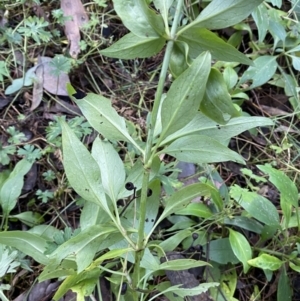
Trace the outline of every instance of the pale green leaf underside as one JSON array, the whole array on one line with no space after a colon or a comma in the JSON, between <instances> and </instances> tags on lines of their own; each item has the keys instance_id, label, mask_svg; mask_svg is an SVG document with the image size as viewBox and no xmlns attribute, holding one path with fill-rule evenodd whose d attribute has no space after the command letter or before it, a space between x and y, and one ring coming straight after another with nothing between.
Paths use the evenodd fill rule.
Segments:
<instances>
[{"instance_id":1,"label":"pale green leaf underside","mask_svg":"<svg viewBox=\"0 0 300 301\"><path fill-rule=\"evenodd\" d=\"M161 36L164 32L164 25L162 17L149 8L144 0L113 0L114 8L118 15L122 20L123 24L134 34L141 37L157 37Z\"/></svg>"},{"instance_id":2,"label":"pale green leaf underside","mask_svg":"<svg viewBox=\"0 0 300 301\"><path fill-rule=\"evenodd\" d=\"M38 235L30 233L23 231L7 231L0 233L0 243L9 246L13 247L19 250L25 254L31 257L38 262L45 265L48 264L49 259L47 257L44 253L46 249L47 243L45 239Z\"/></svg>"},{"instance_id":3,"label":"pale green leaf underside","mask_svg":"<svg viewBox=\"0 0 300 301\"><path fill-rule=\"evenodd\" d=\"M143 153L143 151L133 139L129 134L127 130L126 125L124 118L118 115L116 111L112 106L110 100L100 95L90 93L82 99L78 100L73 97L74 100L92 127L98 131L102 135L106 138L110 140L119 141L126 141L132 143L137 149Z\"/></svg>"},{"instance_id":4,"label":"pale green leaf underside","mask_svg":"<svg viewBox=\"0 0 300 301\"><path fill-rule=\"evenodd\" d=\"M150 57L158 53L163 47L165 43L165 38L145 37L146 38L136 36L132 33L129 33L113 44L109 47L105 49L100 51L100 53L108 57L123 59L127 59L144 58Z\"/></svg>"},{"instance_id":5,"label":"pale green leaf underside","mask_svg":"<svg viewBox=\"0 0 300 301\"><path fill-rule=\"evenodd\" d=\"M272 77L275 73L278 66L277 61L276 63L277 56L273 56L265 55L266 56L261 56L254 60L254 66L250 66L244 73L240 80L239 84L241 84L245 83L251 79L252 83L249 87L248 89L253 89L262 85L268 82Z\"/></svg>"},{"instance_id":6,"label":"pale green leaf underside","mask_svg":"<svg viewBox=\"0 0 300 301\"><path fill-rule=\"evenodd\" d=\"M270 119L262 117L239 117L231 119L226 125L219 125L215 122L200 112L198 112L194 119L184 127L178 131L167 137L160 145L164 145L178 138L188 135L192 135L196 134L203 135L210 137L224 144L231 138L245 131L255 127L264 126L269 126L273 125L273 121Z\"/></svg>"},{"instance_id":7,"label":"pale green leaf underside","mask_svg":"<svg viewBox=\"0 0 300 301\"><path fill-rule=\"evenodd\" d=\"M243 158L238 154L229 149L213 138L201 135L189 135L178 139L173 142L162 151L172 156L181 161L201 164L206 163L212 163L228 161L232 161L240 163L245 164Z\"/></svg>"},{"instance_id":8,"label":"pale green leaf underside","mask_svg":"<svg viewBox=\"0 0 300 301\"><path fill-rule=\"evenodd\" d=\"M189 53L192 58L197 57L201 52L206 51L210 51L213 58L223 61L234 62L238 62L249 65L253 64L251 60L246 57L246 56L231 45L227 43L222 39L220 38L214 33L204 28L190 28L182 33L178 38L179 42L180 41L186 42L189 46Z\"/></svg>"},{"instance_id":9,"label":"pale green leaf underside","mask_svg":"<svg viewBox=\"0 0 300 301\"><path fill-rule=\"evenodd\" d=\"M263 223L267 225L279 225L279 215L277 210L275 206L271 202L271 201L258 194L255 192L251 192L236 185L231 187L230 192L231 197L253 217Z\"/></svg>"},{"instance_id":10,"label":"pale green leaf underside","mask_svg":"<svg viewBox=\"0 0 300 301\"><path fill-rule=\"evenodd\" d=\"M60 118L60 122L62 129L63 162L68 180L75 191L86 200L93 202L101 206L106 211L108 211L105 195L101 183L100 170L96 162L83 144L82 144L74 133L67 124L67 123Z\"/></svg>"},{"instance_id":11,"label":"pale green leaf underside","mask_svg":"<svg viewBox=\"0 0 300 301\"><path fill-rule=\"evenodd\" d=\"M263 0L253 0L249 1L241 0L213 0L200 14L190 25L190 27L203 27L211 29L220 29L228 27L236 24L240 22L246 18L257 6L263 2Z\"/></svg>"},{"instance_id":12,"label":"pale green leaf underside","mask_svg":"<svg viewBox=\"0 0 300 301\"><path fill-rule=\"evenodd\" d=\"M125 177L125 172L122 160L120 158L117 152L111 144L111 143L107 141L102 141L98 136L93 143L92 151L92 155L96 162L97 162L101 172L101 178L103 187L105 191L115 203L118 199L118 195L124 185Z\"/></svg>"},{"instance_id":13,"label":"pale green leaf underside","mask_svg":"<svg viewBox=\"0 0 300 301\"><path fill-rule=\"evenodd\" d=\"M163 130L160 138L167 136L180 129L193 119L196 114L205 91L205 86L210 70L210 64L211 58L210 54L207 52L202 54L196 59L195 59L191 66L178 77L172 84L162 105L161 113L162 127Z\"/></svg>"}]
</instances>

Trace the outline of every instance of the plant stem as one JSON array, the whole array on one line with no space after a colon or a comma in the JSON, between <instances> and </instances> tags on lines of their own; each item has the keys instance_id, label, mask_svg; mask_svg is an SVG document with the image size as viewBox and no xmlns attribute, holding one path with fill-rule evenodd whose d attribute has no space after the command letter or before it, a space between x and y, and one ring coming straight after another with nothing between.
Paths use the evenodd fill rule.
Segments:
<instances>
[{"instance_id":1,"label":"plant stem","mask_svg":"<svg viewBox=\"0 0 300 301\"><path fill-rule=\"evenodd\" d=\"M153 109L151 118L150 127L147 139L145 155L144 170L142 188L140 206L140 213L138 235L138 241L137 245L138 249L143 249L144 231L144 227L146 215L146 208L147 194L149 179L150 169L152 162L152 154L151 150L153 141L153 136L156 123L158 116L158 112L162 96L164 84L168 69L171 54L174 43L176 36L176 31L178 26L179 18L183 3L184 0L178 0L176 11L173 24L171 30L171 35L170 39L167 44L159 80L157 91L155 97Z\"/></svg>"},{"instance_id":2,"label":"plant stem","mask_svg":"<svg viewBox=\"0 0 300 301\"><path fill-rule=\"evenodd\" d=\"M144 249L146 243L144 234L144 230L146 215L146 209L147 195L149 180L150 170L152 162L152 150L154 135L154 131L155 127L158 117L158 113L161 102L165 80L167 75L169 63L175 39L176 39L176 32L178 27L179 21L180 16L184 0L178 0L175 14L170 34L169 40L167 43L166 49L159 78L158 85L154 101L154 104L151 115L151 119L148 132L144 160L144 169L142 187L140 203L140 211L138 231L137 251L135 253L135 267L133 275L133 281L134 285L138 284L140 277L140 262L142 258L143 254L142 250Z\"/></svg>"}]
</instances>

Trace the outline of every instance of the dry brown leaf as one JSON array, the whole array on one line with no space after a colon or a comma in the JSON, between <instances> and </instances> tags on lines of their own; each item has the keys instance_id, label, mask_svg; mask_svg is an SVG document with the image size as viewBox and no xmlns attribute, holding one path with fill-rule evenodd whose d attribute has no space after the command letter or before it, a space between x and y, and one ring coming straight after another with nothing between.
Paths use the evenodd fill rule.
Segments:
<instances>
[{"instance_id":1,"label":"dry brown leaf","mask_svg":"<svg viewBox=\"0 0 300 301\"><path fill-rule=\"evenodd\" d=\"M34 81L33 87L33 91L31 107L30 110L32 111L37 108L40 104L42 100L43 94L43 68L39 68L41 67L39 65L35 71L36 77L36 78Z\"/></svg>"},{"instance_id":2,"label":"dry brown leaf","mask_svg":"<svg viewBox=\"0 0 300 301\"><path fill-rule=\"evenodd\" d=\"M88 16L80 0L61 0L61 8L63 12L65 17L71 16L73 20L69 20L65 22L65 33L68 39L70 46L70 53L73 58L77 58L80 51L80 44L79 46L80 38L80 29L84 24L88 22Z\"/></svg>"},{"instance_id":3,"label":"dry brown leaf","mask_svg":"<svg viewBox=\"0 0 300 301\"><path fill-rule=\"evenodd\" d=\"M67 90L66 89L66 84L70 82L69 76L65 73L61 73L58 77L54 75L53 74L53 68L51 65L52 58L48 57L40 57L38 61L42 64L38 67L43 69L43 88L45 89L52 94L59 95L67 96L68 94Z\"/></svg>"},{"instance_id":4,"label":"dry brown leaf","mask_svg":"<svg viewBox=\"0 0 300 301\"><path fill-rule=\"evenodd\" d=\"M66 84L70 82L69 76L65 73L61 73L58 77L52 74L53 68L51 65L52 58L48 57L38 57L38 65L34 67L36 76L33 87L33 94L32 98L31 111L38 107L41 102L43 94L43 88L52 94L65 96L69 95L66 89Z\"/></svg>"}]
</instances>

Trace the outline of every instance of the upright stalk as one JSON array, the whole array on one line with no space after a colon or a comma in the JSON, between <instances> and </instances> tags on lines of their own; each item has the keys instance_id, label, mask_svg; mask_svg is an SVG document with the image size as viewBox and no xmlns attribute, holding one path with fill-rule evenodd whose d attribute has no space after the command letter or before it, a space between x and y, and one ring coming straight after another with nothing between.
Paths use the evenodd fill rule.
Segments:
<instances>
[{"instance_id":1,"label":"upright stalk","mask_svg":"<svg viewBox=\"0 0 300 301\"><path fill-rule=\"evenodd\" d=\"M150 170L152 162L152 150L154 135L154 131L158 117L158 113L162 97L164 85L168 70L171 55L175 39L176 39L176 32L178 27L179 21L180 16L184 0L178 0L173 22L170 33L169 40L167 44L160 74L152 112L151 115L151 119L148 131L145 154L144 159L144 169L142 187L140 203L140 213L138 231L138 238L135 255L135 267L133 275L133 283L137 286L140 279L140 262L142 258L143 254L143 250L147 242L145 241L144 230L146 215L146 209L147 195L149 180Z\"/></svg>"}]
</instances>

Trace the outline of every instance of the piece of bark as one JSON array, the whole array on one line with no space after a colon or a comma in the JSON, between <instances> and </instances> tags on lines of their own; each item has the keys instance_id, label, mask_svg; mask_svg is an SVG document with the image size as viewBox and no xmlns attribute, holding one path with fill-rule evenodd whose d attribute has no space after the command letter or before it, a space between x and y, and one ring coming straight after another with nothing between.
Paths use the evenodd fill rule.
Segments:
<instances>
[{"instance_id":1,"label":"piece of bark","mask_svg":"<svg viewBox=\"0 0 300 301\"><path fill-rule=\"evenodd\" d=\"M61 0L61 8L63 12L65 17L72 17L72 20L67 20L65 23L65 33L69 42L70 46L70 54L73 58L77 58L80 51L80 29L84 24L88 22L88 16L80 0Z\"/></svg>"}]
</instances>

